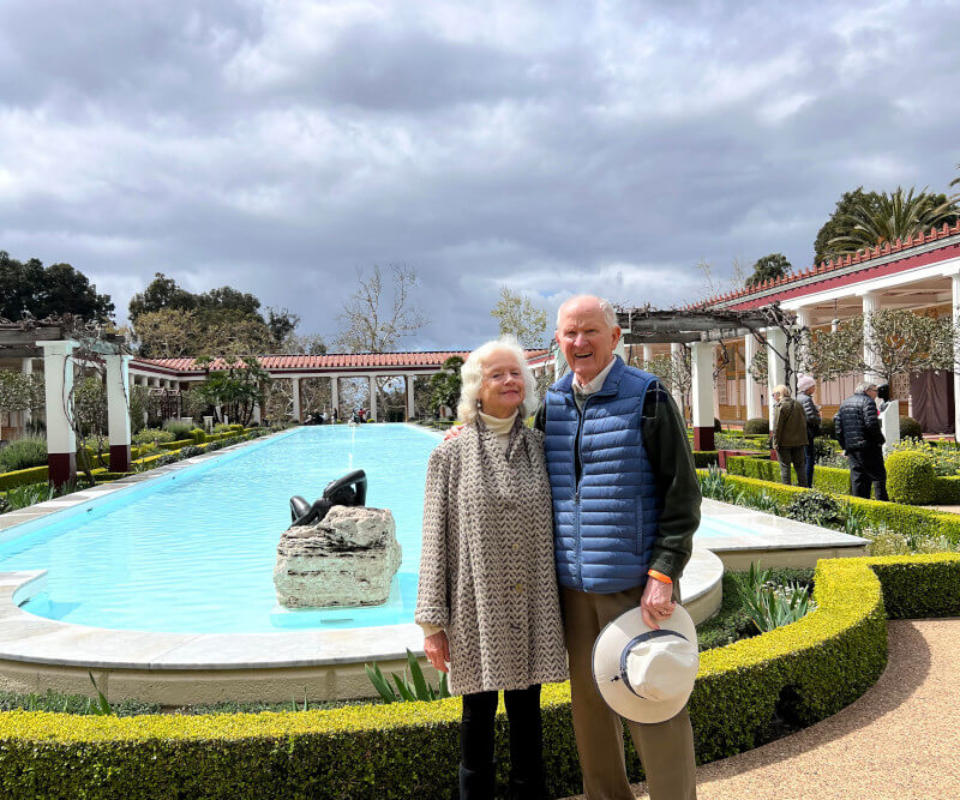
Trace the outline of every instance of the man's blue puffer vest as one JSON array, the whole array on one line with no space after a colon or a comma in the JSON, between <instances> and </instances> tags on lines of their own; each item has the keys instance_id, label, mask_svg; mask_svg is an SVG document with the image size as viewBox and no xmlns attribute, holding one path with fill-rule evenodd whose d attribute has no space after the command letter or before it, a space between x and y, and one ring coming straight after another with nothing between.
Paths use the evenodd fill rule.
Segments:
<instances>
[{"instance_id":1,"label":"man's blue puffer vest","mask_svg":"<svg viewBox=\"0 0 960 800\"><path fill-rule=\"evenodd\" d=\"M655 376L628 366L618 356L600 391L586 398L581 414L572 395L572 372L549 388L546 399L545 456L552 490L557 571L561 586L593 593L613 593L644 584L658 527L659 499L656 480L643 443L641 419L644 396ZM580 449L581 475L577 484L575 450Z\"/></svg>"}]
</instances>

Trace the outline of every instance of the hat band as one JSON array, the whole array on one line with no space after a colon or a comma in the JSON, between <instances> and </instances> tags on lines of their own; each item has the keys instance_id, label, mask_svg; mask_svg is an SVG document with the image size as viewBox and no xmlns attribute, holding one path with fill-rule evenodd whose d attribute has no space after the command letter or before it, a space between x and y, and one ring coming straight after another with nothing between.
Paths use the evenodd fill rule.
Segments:
<instances>
[{"instance_id":1,"label":"hat band","mask_svg":"<svg viewBox=\"0 0 960 800\"><path fill-rule=\"evenodd\" d=\"M637 697L646 700L651 700L635 690L628 679L627 668L627 658L632 648L642 642L667 636L675 636L688 641L687 637L677 631L659 629L649 631L639 635L630 640L624 647L621 653L620 660L620 675L612 677L612 681L622 680L625 686Z\"/></svg>"}]
</instances>

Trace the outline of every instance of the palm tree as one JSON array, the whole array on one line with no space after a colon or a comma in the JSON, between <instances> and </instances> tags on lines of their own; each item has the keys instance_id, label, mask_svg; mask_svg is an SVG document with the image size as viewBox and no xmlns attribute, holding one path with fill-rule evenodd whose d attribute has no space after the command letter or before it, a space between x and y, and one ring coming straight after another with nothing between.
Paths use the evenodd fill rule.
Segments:
<instances>
[{"instance_id":1,"label":"palm tree","mask_svg":"<svg viewBox=\"0 0 960 800\"><path fill-rule=\"evenodd\" d=\"M949 185L950 186L960 185L960 176L958 176L958 177L951 181ZM960 164L958 164L956 169L960 170Z\"/></svg>"},{"instance_id":2,"label":"palm tree","mask_svg":"<svg viewBox=\"0 0 960 800\"><path fill-rule=\"evenodd\" d=\"M955 204L960 198L960 194L947 197L927 194L926 188L916 195L913 186L907 193L900 186L891 195L881 194L876 208L872 210L862 204L857 205L840 220L848 232L829 240L828 256L833 257L893 242L899 239L906 241L917 234L947 222L953 222L960 216L960 212Z\"/></svg>"}]
</instances>

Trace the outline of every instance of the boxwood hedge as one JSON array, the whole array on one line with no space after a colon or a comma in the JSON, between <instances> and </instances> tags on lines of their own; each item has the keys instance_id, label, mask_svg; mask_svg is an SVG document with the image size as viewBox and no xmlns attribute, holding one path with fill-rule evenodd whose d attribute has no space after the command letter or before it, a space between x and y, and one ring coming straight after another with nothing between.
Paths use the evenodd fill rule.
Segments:
<instances>
[{"instance_id":1,"label":"boxwood hedge","mask_svg":"<svg viewBox=\"0 0 960 800\"><path fill-rule=\"evenodd\" d=\"M928 508L847 496L843 496L843 500L864 513L869 525L883 525L896 530L907 530L945 537L954 544L960 542L960 515ZM788 486L775 482L737 476L728 474L724 478L749 495L758 496L763 493L784 505L789 504L800 494L810 490L795 486Z\"/></svg>"},{"instance_id":2,"label":"boxwood hedge","mask_svg":"<svg viewBox=\"0 0 960 800\"><path fill-rule=\"evenodd\" d=\"M357 706L321 711L209 716L90 717L40 712L11 711L0 715L0 783L3 798L116 800L164 798L226 800L271 800L447 798L454 783L458 758L459 698L433 703ZM745 750L762 741L779 713L810 724L851 703L876 681L886 662L885 598L893 616L956 614L960 608L960 554L933 556L824 560L817 567L815 594L819 609L799 622L764 635L705 653L690 705L699 761L706 762ZM570 720L569 687L565 684L543 688L545 749L550 790L558 797L579 791L579 773ZM505 719L498 717L498 747L506 763ZM628 763L632 779L641 775L634 755Z\"/></svg>"}]
</instances>

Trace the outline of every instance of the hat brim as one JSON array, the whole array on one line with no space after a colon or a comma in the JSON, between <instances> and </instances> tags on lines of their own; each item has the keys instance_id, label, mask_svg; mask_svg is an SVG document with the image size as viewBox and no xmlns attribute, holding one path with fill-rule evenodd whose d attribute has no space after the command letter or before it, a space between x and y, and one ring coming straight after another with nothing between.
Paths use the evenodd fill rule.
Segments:
<instances>
[{"instance_id":1,"label":"hat brim","mask_svg":"<svg viewBox=\"0 0 960 800\"><path fill-rule=\"evenodd\" d=\"M601 632L594 645L592 662L594 680L603 699L614 712L627 719L644 724L657 724L673 718L684 708L693 689L693 681L686 692L668 700L658 701L638 697L620 678L620 661L623 650L632 639L653 629L643 622L640 607L628 611L609 623ZM678 604L672 615L659 624L661 629L675 631L697 646L697 637L695 625L688 612Z\"/></svg>"}]
</instances>

